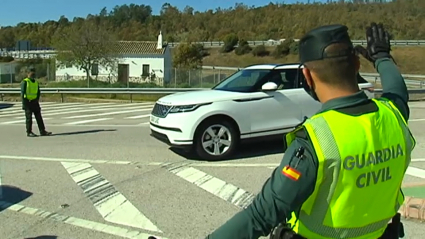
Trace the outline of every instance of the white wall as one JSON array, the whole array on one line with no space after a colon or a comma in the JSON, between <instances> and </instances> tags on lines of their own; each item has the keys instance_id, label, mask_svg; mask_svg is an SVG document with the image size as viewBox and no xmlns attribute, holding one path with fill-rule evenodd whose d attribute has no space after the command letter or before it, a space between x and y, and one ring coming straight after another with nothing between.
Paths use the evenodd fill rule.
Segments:
<instances>
[{"instance_id":1,"label":"white wall","mask_svg":"<svg viewBox=\"0 0 425 239\"><path fill-rule=\"evenodd\" d=\"M146 57L142 58L124 58L126 63L123 64L129 64L129 67L130 77L141 77L143 69L143 64L145 64L149 65L149 72L150 74L153 70L157 77L162 78L164 77L164 58L162 57Z\"/></svg>"},{"instance_id":2,"label":"white wall","mask_svg":"<svg viewBox=\"0 0 425 239\"><path fill-rule=\"evenodd\" d=\"M143 64L148 64L150 72L154 70L157 77L162 78L164 77L164 57L146 56L148 57L124 57L119 59L119 64L129 64L129 77L141 77L143 69ZM69 68L61 68L56 70L56 76L63 76L67 74L71 76L86 76L85 70L80 70L75 67ZM99 65L99 76L107 76L111 73L106 68ZM114 74L117 75L117 70L115 70Z\"/></svg>"}]
</instances>

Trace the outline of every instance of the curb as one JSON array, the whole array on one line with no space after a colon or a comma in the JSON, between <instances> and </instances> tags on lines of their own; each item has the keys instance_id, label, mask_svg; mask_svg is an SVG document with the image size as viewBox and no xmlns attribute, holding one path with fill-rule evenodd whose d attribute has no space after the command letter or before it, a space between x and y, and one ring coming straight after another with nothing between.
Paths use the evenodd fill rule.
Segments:
<instances>
[{"instance_id":1,"label":"curb","mask_svg":"<svg viewBox=\"0 0 425 239\"><path fill-rule=\"evenodd\" d=\"M406 196L404 204L401 206L398 212L406 219L416 219L421 221L425 221L425 199Z\"/></svg>"}]
</instances>

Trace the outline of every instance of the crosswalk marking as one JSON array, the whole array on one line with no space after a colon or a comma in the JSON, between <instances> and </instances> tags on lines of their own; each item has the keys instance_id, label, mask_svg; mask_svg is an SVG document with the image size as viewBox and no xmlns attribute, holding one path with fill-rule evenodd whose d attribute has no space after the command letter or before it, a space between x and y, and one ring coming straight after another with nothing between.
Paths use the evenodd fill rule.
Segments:
<instances>
[{"instance_id":1,"label":"crosswalk marking","mask_svg":"<svg viewBox=\"0 0 425 239\"><path fill-rule=\"evenodd\" d=\"M75 125L88 123L101 121L110 120L113 118L98 118L100 119L95 119L89 120L79 121L66 123L66 125Z\"/></svg>"},{"instance_id":2,"label":"crosswalk marking","mask_svg":"<svg viewBox=\"0 0 425 239\"><path fill-rule=\"evenodd\" d=\"M43 113L43 115L50 116L58 115L73 114L89 112L92 112L96 110L110 110L109 108L107 109L83 109L79 108L74 111L67 111L51 113L52 112Z\"/></svg>"},{"instance_id":3,"label":"crosswalk marking","mask_svg":"<svg viewBox=\"0 0 425 239\"><path fill-rule=\"evenodd\" d=\"M415 167L411 167L409 166L406 171L406 174L416 177L420 178L425 179L425 170L418 168Z\"/></svg>"},{"instance_id":4,"label":"crosswalk marking","mask_svg":"<svg viewBox=\"0 0 425 239\"><path fill-rule=\"evenodd\" d=\"M129 201L108 181L88 163L76 163L62 162L62 164L72 178L88 197L105 220L110 222L156 232L162 232L144 215Z\"/></svg>"},{"instance_id":5,"label":"crosswalk marking","mask_svg":"<svg viewBox=\"0 0 425 239\"><path fill-rule=\"evenodd\" d=\"M246 191L245 190L224 181L192 167L183 166L169 169L170 172L183 179L195 185L216 196L238 207L243 208L247 206L252 202L255 197L255 195Z\"/></svg>"},{"instance_id":6,"label":"crosswalk marking","mask_svg":"<svg viewBox=\"0 0 425 239\"><path fill-rule=\"evenodd\" d=\"M82 108L86 110L83 112L90 112L90 111L103 109L104 110L109 110L106 108L117 107L116 105L109 105L91 104L88 108L87 106L89 105L73 105L72 107L68 108L55 108L51 110L52 109L47 108L47 109L42 107L41 111L43 115L47 115L48 114L52 115L65 114L69 114L73 112L81 112ZM18 118L22 118L23 110L21 113L17 113L0 115L0 117L21 116Z\"/></svg>"},{"instance_id":7,"label":"crosswalk marking","mask_svg":"<svg viewBox=\"0 0 425 239\"><path fill-rule=\"evenodd\" d=\"M153 235L148 234L138 231L134 230L130 230L126 228L122 228L97 222L87 220L70 216L60 215L60 214L26 206L18 204L13 204L8 202L0 201L0 208L4 208L7 210L25 214L33 216L38 216L42 218L52 220L58 222L62 222L71 225L95 231L117 236L125 238L134 239L150 239ZM154 238L168 239L164 237L155 237Z\"/></svg>"},{"instance_id":8,"label":"crosswalk marking","mask_svg":"<svg viewBox=\"0 0 425 239\"><path fill-rule=\"evenodd\" d=\"M0 124L3 125L13 124L20 123L25 123L25 120L14 120L16 121L12 121L2 122ZM43 118L43 121L50 120L50 118ZM36 124L36 120L33 119L33 124Z\"/></svg>"},{"instance_id":9,"label":"crosswalk marking","mask_svg":"<svg viewBox=\"0 0 425 239\"><path fill-rule=\"evenodd\" d=\"M2 110L0 111L0 115L4 115L6 114L10 115L11 114L15 114L20 113L20 114L24 111L20 108L21 109L16 109L19 107L13 107L13 108ZM75 107L77 105L79 105L79 103L73 103L71 104L62 106L58 105L54 105L51 107L46 107L40 106L44 109L63 109Z\"/></svg>"},{"instance_id":10,"label":"crosswalk marking","mask_svg":"<svg viewBox=\"0 0 425 239\"><path fill-rule=\"evenodd\" d=\"M137 108L130 110L123 111L109 112L96 114L86 115L79 115L75 116L65 117L65 119L85 118L89 117L93 117L109 115L123 114L136 112L145 111L149 111L151 110L150 106L149 108L145 108L139 109L141 108Z\"/></svg>"}]
</instances>

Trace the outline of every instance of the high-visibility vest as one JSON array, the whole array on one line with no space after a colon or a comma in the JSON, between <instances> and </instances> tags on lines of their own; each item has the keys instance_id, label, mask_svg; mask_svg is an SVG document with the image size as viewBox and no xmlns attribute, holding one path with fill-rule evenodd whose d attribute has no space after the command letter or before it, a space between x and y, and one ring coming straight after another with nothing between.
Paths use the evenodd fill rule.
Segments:
<instances>
[{"instance_id":1,"label":"high-visibility vest","mask_svg":"<svg viewBox=\"0 0 425 239\"><path fill-rule=\"evenodd\" d=\"M301 129L305 129L312 143L318 158L318 165L317 178L314 192L303 204L299 211L293 212L288 222L296 233L308 239L336 238L367 239L379 238L384 232L389 222L398 211L404 200L404 196L401 190L401 186L403 178L411 159L411 153L415 146L416 142L400 112L391 101L384 99L373 99L377 104L379 111L356 116L351 116L332 110L315 115L286 136L288 146L295 138L295 133Z\"/></svg>"},{"instance_id":2,"label":"high-visibility vest","mask_svg":"<svg viewBox=\"0 0 425 239\"><path fill-rule=\"evenodd\" d=\"M24 99L25 98L29 100L33 100L37 98L38 90L38 88L39 86L37 81L32 82L29 78L27 78L23 80L26 81L27 86L26 87L26 91L24 95Z\"/></svg>"}]
</instances>

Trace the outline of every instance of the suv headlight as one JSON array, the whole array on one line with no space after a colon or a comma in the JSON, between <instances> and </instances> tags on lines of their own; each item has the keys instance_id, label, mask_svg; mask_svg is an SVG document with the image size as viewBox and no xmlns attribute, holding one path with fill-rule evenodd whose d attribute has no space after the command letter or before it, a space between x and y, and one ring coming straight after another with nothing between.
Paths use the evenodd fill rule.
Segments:
<instances>
[{"instance_id":1,"label":"suv headlight","mask_svg":"<svg viewBox=\"0 0 425 239\"><path fill-rule=\"evenodd\" d=\"M202 103L204 104L200 104L184 105L178 105L172 106L172 107L169 112L170 113L181 113L193 111L202 106L212 104L210 103Z\"/></svg>"},{"instance_id":2,"label":"suv headlight","mask_svg":"<svg viewBox=\"0 0 425 239\"><path fill-rule=\"evenodd\" d=\"M179 113L193 111L200 106L196 104L192 105L188 105L172 106L172 107L169 112L170 113Z\"/></svg>"}]
</instances>

